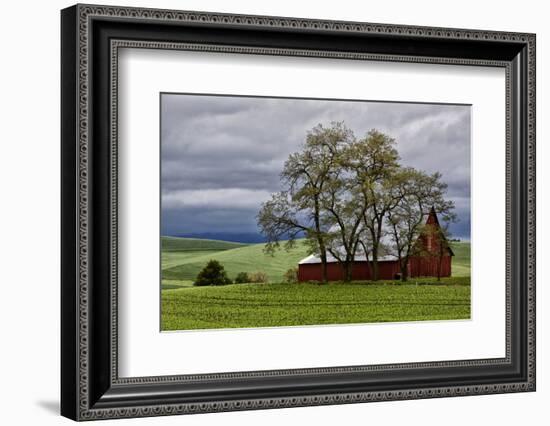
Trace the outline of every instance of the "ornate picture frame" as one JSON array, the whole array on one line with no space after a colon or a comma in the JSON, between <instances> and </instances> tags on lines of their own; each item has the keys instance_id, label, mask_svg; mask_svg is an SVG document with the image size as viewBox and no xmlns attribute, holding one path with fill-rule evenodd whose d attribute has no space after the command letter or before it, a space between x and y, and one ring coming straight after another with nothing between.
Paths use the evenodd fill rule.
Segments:
<instances>
[{"instance_id":1,"label":"ornate picture frame","mask_svg":"<svg viewBox=\"0 0 550 426\"><path fill-rule=\"evenodd\" d=\"M61 384L61 414L75 420L85 420L258 409L532 391L535 386L535 35L518 33L225 14L87 5L76 5L61 11L62 91L61 147L62 181ZM281 56L498 67L506 71L506 343L505 358L346 366L336 365L317 368L142 377L118 377L118 226L117 205L119 197L118 178L117 123L118 49L130 47L140 49L186 50Z\"/></svg>"}]
</instances>

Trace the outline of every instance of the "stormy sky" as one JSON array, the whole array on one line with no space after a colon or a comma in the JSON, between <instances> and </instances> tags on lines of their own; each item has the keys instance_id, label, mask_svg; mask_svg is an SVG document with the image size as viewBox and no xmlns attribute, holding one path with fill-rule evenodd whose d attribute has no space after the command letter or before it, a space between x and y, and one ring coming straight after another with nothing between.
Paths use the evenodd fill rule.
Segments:
<instances>
[{"instance_id":1,"label":"stormy sky","mask_svg":"<svg viewBox=\"0 0 550 426\"><path fill-rule=\"evenodd\" d=\"M454 236L466 239L470 237L470 106L431 104L325 100L316 100L175 94L161 94L161 231L163 235L239 233L258 233L255 217L262 202L281 189L279 175L289 154L299 150L308 130L320 123L327 126L334 121L343 121L354 133L356 137L363 137L367 131L374 128L395 138L402 164L429 172L439 171L448 185L448 198L454 201L459 222L450 226Z\"/></svg>"}]
</instances>

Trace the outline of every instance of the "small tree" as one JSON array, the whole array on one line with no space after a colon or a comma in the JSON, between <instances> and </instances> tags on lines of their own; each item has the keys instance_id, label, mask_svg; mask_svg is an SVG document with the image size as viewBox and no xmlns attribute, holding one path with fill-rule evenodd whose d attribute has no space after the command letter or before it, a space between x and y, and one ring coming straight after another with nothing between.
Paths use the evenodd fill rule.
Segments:
<instances>
[{"instance_id":1,"label":"small tree","mask_svg":"<svg viewBox=\"0 0 550 426\"><path fill-rule=\"evenodd\" d=\"M298 269L296 268L291 268L287 270L284 275L284 279L285 283L294 283L298 282Z\"/></svg>"},{"instance_id":2,"label":"small tree","mask_svg":"<svg viewBox=\"0 0 550 426\"><path fill-rule=\"evenodd\" d=\"M193 285L198 286L207 286L212 285L216 286L221 285L231 284L231 280L229 279L225 270L222 264L216 260L210 260L206 265L199 273Z\"/></svg>"},{"instance_id":3,"label":"small tree","mask_svg":"<svg viewBox=\"0 0 550 426\"><path fill-rule=\"evenodd\" d=\"M236 284L249 283L251 282L250 278L247 272L242 272L238 273L234 281Z\"/></svg>"},{"instance_id":4,"label":"small tree","mask_svg":"<svg viewBox=\"0 0 550 426\"><path fill-rule=\"evenodd\" d=\"M266 274L265 273L261 271L256 271L258 272L254 272L249 275L250 281L250 282L255 283L266 283L268 282L268 278Z\"/></svg>"}]
</instances>

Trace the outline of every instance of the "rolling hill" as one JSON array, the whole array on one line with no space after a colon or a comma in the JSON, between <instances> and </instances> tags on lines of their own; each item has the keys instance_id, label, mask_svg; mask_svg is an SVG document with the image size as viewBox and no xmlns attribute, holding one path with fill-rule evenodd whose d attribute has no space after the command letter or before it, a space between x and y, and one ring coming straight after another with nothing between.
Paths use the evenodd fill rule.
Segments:
<instances>
[{"instance_id":1,"label":"rolling hill","mask_svg":"<svg viewBox=\"0 0 550 426\"><path fill-rule=\"evenodd\" d=\"M299 240L295 248L290 251L280 250L272 257L263 252L264 244L241 244L222 241L182 238L162 238L162 330L210 329L215 328L289 326L293 325L356 323L398 321L458 319L470 318L470 243L451 243L454 252L453 265L453 277L437 282L435 278L415 279L406 284L395 282L372 282L332 283L322 286L310 283L292 284L281 284L284 272L297 266L298 261L309 254L304 240ZM234 279L238 272L264 271L271 284L237 284L215 287L193 287L192 283L198 273L210 259L216 259L223 264L230 278Z\"/></svg>"},{"instance_id":2,"label":"rolling hill","mask_svg":"<svg viewBox=\"0 0 550 426\"><path fill-rule=\"evenodd\" d=\"M470 242L452 242L450 244L453 251L455 255L452 261L452 276L460 277L467 276L471 276L470 263L471 249Z\"/></svg>"},{"instance_id":3,"label":"rolling hill","mask_svg":"<svg viewBox=\"0 0 550 426\"><path fill-rule=\"evenodd\" d=\"M222 240L218 250L214 249L216 241L208 240L193 240L202 242L194 249L191 248L193 243L189 241L174 242L170 240L170 247L178 246L186 248L178 251L172 250L164 250L164 242L162 256L163 280L194 280L198 273L210 259L216 259L223 264L230 278L234 279L239 272L252 272L261 271L266 273L270 282L279 282L283 280L284 273L289 269L297 266L298 261L307 256L307 247L303 241L298 241L296 247L289 251L280 250L273 256L268 255L263 252L265 244L255 244L247 245L236 243L226 243L236 245L235 249L227 247ZM211 241L212 243L205 244L201 241ZM182 237L177 240L187 240Z\"/></svg>"},{"instance_id":4,"label":"rolling hill","mask_svg":"<svg viewBox=\"0 0 550 426\"><path fill-rule=\"evenodd\" d=\"M239 272L246 272L250 273L260 271L266 273L270 282L282 282L284 273L289 269L297 267L297 262L309 254L304 240L298 240L295 248L289 251L282 249L273 256L268 255L263 252L264 244L246 244L222 241L171 237L162 237L162 270L163 284L178 285L184 284L190 285L200 271L209 260L213 259L217 260L223 264L230 278L234 279ZM452 266L453 276L470 276L470 243L451 243L455 255Z\"/></svg>"},{"instance_id":5,"label":"rolling hill","mask_svg":"<svg viewBox=\"0 0 550 426\"><path fill-rule=\"evenodd\" d=\"M170 237L163 236L161 239L162 252L181 251L206 251L210 250L219 251L231 249L248 245L246 244L226 241L205 239Z\"/></svg>"}]
</instances>

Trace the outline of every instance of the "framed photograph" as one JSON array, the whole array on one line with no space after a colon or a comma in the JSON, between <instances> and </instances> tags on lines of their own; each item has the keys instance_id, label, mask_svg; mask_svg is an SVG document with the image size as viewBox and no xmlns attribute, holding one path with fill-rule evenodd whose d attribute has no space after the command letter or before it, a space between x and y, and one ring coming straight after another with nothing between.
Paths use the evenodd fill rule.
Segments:
<instances>
[{"instance_id":1,"label":"framed photograph","mask_svg":"<svg viewBox=\"0 0 550 426\"><path fill-rule=\"evenodd\" d=\"M85 420L535 391L535 34L86 5L76 5L61 11L62 87L62 341L61 414L74 420Z\"/></svg>"}]
</instances>

